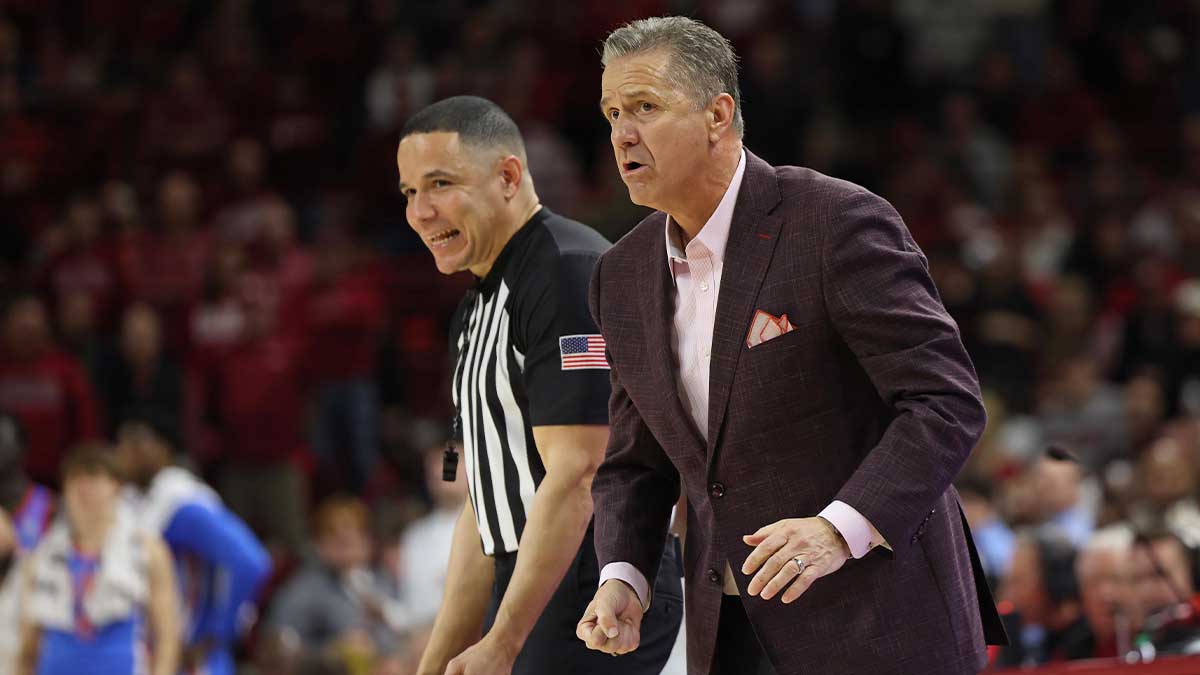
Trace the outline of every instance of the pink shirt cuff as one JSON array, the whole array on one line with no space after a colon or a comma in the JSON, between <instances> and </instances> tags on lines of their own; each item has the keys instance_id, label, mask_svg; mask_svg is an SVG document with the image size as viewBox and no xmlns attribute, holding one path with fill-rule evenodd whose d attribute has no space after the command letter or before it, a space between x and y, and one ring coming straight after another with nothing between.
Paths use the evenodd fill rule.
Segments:
<instances>
[{"instance_id":1,"label":"pink shirt cuff","mask_svg":"<svg viewBox=\"0 0 1200 675\"><path fill-rule=\"evenodd\" d=\"M846 542L853 558L861 558L876 546L887 544L882 537L870 522L855 509L842 501L835 500L817 515L830 523L841 535Z\"/></svg>"},{"instance_id":2,"label":"pink shirt cuff","mask_svg":"<svg viewBox=\"0 0 1200 675\"><path fill-rule=\"evenodd\" d=\"M625 582L634 590L638 597L644 611L648 610L650 602L650 591L648 583L643 574L634 566L627 562L613 562L604 566L600 573L599 580L599 585L603 585L608 580L615 579Z\"/></svg>"}]
</instances>

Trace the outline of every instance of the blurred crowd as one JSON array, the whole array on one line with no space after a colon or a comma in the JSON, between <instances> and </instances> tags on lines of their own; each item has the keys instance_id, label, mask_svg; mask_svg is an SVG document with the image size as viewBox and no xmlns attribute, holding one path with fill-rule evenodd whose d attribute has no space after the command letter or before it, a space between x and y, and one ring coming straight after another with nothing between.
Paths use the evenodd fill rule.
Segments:
<instances>
[{"instance_id":1,"label":"blurred crowd","mask_svg":"<svg viewBox=\"0 0 1200 675\"><path fill-rule=\"evenodd\" d=\"M438 584L462 484L437 481L447 408L446 319L470 279L440 277L405 224L393 157L398 130L410 113L448 94L483 94L506 108L522 128L542 202L616 239L639 220L612 165L606 125L594 107L599 91L598 45L607 31L632 18L667 13L694 14L731 38L741 56L747 147L772 163L800 164L862 184L894 203L926 253L944 302L958 322L985 389L989 429L959 481L964 506L1017 643L996 658L1012 666L1141 650L1189 650L1200 523L1200 6L1186 0L891 0L502 1L270 0L6 0L0 3L0 407L19 417L28 436L27 472L37 481L55 486L63 453L81 439L109 438L133 411L169 431L181 456L266 543L278 570L260 602L263 620L242 655L262 672L403 672L438 604Z\"/></svg>"}]
</instances>

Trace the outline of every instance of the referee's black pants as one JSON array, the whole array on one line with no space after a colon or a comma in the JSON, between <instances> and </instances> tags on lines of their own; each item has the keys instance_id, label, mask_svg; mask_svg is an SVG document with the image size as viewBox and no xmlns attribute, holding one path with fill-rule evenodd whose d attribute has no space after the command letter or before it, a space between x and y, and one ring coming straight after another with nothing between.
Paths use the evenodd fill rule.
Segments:
<instances>
[{"instance_id":1,"label":"referee's black pants","mask_svg":"<svg viewBox=\"0 0 1200 675\"><path fill-rule=\"evenodd\" d=\"M579 551L527 640L514 665L512 675L606 675L617 672L623 675L659 675L670 655L683 618L681 577L674 544L666 545L653 593L651 605L641 624L640 645L634 652L617 657L589 649L576 635L576 627L597 590L599 578L598 563L592 540L593 532L590 526ZM500 554L495 557L495 579L492 598L484 624L485 633L492 626L501 600L512 578L518 554Z\"/></svg>"}]
</instances>

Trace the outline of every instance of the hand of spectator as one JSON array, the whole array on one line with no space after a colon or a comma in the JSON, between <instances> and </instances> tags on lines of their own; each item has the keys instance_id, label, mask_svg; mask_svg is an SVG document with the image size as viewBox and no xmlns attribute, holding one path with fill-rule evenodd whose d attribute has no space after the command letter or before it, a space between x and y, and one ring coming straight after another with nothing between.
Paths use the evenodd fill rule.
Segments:
<instances>
[{"instance_id":1,"label":"hand of spectator","mask_svg":"<svg viewBox=\"0 0 1200 675\"><path fill-rule=\"evenodd\" d=\"M488 635L450 661L444 675L510 675L519 650Z\"/></svg>"}]
</instances>

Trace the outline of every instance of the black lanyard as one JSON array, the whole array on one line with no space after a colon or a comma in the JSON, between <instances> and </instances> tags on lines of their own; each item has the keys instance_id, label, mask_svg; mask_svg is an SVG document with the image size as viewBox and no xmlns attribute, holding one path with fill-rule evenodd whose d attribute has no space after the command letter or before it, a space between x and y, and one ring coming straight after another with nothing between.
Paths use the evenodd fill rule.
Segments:
<instances>
[{"instance_id":1,"label":"black lanyard","mask_svg":"<svg viewBox=\"0 0 1200 675\"><path fill-rule=\"evenodd\" d=\"M465 394L461 385L463 378L468 376L465 372L465 354L468 353L471 327L470 321L476 309L480 294L477 285L467 291L468 308L462 319L462 326L457 341L461 344L456 355L456 365L451 377L456 379L452 384L458 397L450 427L450 431L443 457L443 471L442 478L444 482L455 482L456 478L459 455L456 445L459 434L462 429L461 418L462 401Z\"/></svg>"}]
</instances>

